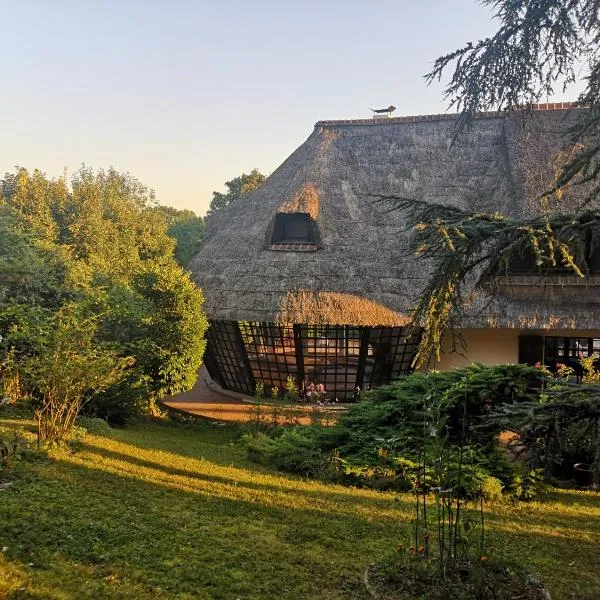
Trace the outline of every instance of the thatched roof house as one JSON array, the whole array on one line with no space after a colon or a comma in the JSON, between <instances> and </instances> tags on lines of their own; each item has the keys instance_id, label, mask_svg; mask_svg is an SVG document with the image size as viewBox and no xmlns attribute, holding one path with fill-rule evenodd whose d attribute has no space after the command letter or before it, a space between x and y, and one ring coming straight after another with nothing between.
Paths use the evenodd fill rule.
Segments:
<instances>
[{"instance_id":1,"label":"thatched roof house","mask_svg":"<svg viewBox=\"0 0 600 600\"><path fill-rule=\"evenodd\" d=\"M451 145L455 115L444 115L318 122L312 134L258 189L208 218L204 246L190 264L195 281L205 291L207 316L214 322L326 325L399 328L407 323L407 317L428 277L427 267L408 253L409 236L401 215L373 198L374 194L403 196L485 212L498 211L506 215L526 215L536 211L535 192L555 175L556 159L564 142L563 133L579 112L562 105L542 105L526 120L520 114L486 113L476 118L470 131ZM475 341L467 359L445 359L447 364L468 360L517 362L519 330L544 330L550 336L600 338L600 305L595 292L600 278L552 277L542 282L539 276L516 277L498 294L475 300L462 325ZM490 351L489 328L496 329L495 351ZM571 207L578 199L573 195L563 200Z\"/></svg>"}]
</instances>

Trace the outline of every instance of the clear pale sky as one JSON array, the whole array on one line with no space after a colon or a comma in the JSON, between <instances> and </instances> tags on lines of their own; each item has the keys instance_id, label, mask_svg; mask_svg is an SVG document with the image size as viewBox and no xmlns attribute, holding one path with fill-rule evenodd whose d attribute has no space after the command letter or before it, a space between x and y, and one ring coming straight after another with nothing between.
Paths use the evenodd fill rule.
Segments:
<instances>
[{"instance_id":1,"label":"clear pale sky","mask_svg":"<svg viewBox=\"0 0 600 600\"><path fill-rule=\"evenodd\" d=\"M83 163L94 168L111 166L130 173L156 191L159 203L204 213L215 190L223 191L223 182L255 167L269 175L310 133L317 120L370 117L369 107L397 106L396 115L444 112L441 85L426 87L422 77L437 56L495 31L490 11L473 0L320 1L155 1L43 0L0 1L3 24L0 46L2 61L0 101L0 173L19 165L58 177L66 167L70 174Z\"/></svg>"}]
</instances>

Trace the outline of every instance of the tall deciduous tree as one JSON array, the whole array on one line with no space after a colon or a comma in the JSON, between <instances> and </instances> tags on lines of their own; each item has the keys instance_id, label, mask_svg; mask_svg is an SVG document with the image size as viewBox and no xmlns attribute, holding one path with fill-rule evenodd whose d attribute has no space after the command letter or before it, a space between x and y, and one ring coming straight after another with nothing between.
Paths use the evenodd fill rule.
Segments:
<instances>
[{"instance_id":1,"label":"tall deciduous tree","mask_svg":"<svg viewBox=\"0 0 600 600\"><path fill-rule=\"evenodd\" d=\"M202 243L204 232L204 222L203 218L198 216L191 210L179 210L172 207L162 206L158 206L157 209L164 217L168 223L167 234L174 239L176 244L174 256L179 265L186 268L190 261L200 248Z\"/></svg>"},{"instance_id":2,"label":"tall deciduous tree","mask_svg":"<svg viewBox=\"0 0 600 600\"><path fill-rule=\"evenodd\" d=\"M49 423L65 413L71 415L60 427L60 438L72 423L72 417L86 404L97 415L120 421L138 410L150 408L156 399L192 386L203 355L203 335L207 325L202 309L203 296L173 258L174 241L167 235L167 220L157 209L152 193L131 176L112 170L94 172L83 167L69 182L48 179L40 172L21 169L0 181L0 382L13 381L20 371L24 390L38 403L42 438L50 439L56 430ZM68 388L70 392L68 406L54 402ZM69 342L80 330L82 346ZM52 382L53 361L62 366Z\"/></svg>"},{"instance_id":3,"label":"tall deciduous tree","mask_svg":"<svg viewBox=\"0 0 600 600\"><path fill-rule=\"evenodd\" d=\"M14 225L23 231L27 231L46 241L55 242L59 233L59 229L55 217L55 211L65 203L67 196L67 187L64 177L57 180L48 180L44 174L37 169L30 173L25 168L20 168L14 173L6 173L0 184L0 203L7 203L11 206L14 219Z\"/></svg>"},{"instance_id":4,"label":"tall deciduous tree","mask_svg":"<svg viewBox=\"0 0 600 600\"><path fill-rule=\"evenodd\" d=\"M207 214L210 214L226 206L235 201L245 194L259 187L267 178L258 169L254 169L248 174L244 173L240 176L226 182L227 193L213 192L213 198L210 204Z\"/></svg>"}]
</instances>

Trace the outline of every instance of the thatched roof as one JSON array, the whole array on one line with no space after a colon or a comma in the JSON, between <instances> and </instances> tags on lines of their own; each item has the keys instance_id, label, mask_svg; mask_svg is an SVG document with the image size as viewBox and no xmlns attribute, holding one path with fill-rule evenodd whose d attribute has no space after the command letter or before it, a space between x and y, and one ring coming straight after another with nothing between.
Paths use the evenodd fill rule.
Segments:
<instances>
[{"instance_id":1,"label":"thatched roof","mask_svg":"<svg viewBox=\"0 0 600 600\"><path fill-rule=\"evenodd\" d=\"M207 315L213 319L276 321L288 317L298 322L330 314L340 322L341 298L363 298L373 303L349 313L348 324L370 324L408 315L428 277L427 265L407 254L409 235L398 212L389 212L390 206L376 201L371 194L393 194L480 211L498 211L509 216L529 215L537 211L534 192L555 176L557 156L564 142L563 132L579 111L552 106L553 110L536 110L527 121L520 114L486 113L476 118L470 131L451 144L455 115L445 115L318 122L309 138L259 188L208 218L204 246L190 264L195 281L205 290ZM541 289L537 282L517 282L497 293L474 299L464 325L479 327L566 327L597 328L600 321L600 304L595 300L597 287L570 287L570 280ZM269 249L269 230L278 212L307 212L316 222L320 239L317 252L285 252ZM298 302L297 290L313 293L311 301ZM578 198L568 193L563 200L571 208Z\"/></svg>"},{"instance_id":2,"label":"thatched roof","mask_svg":"<svg viewBox=\"0 0 600 600\"><path fill-rule=\"evenodd\" d=\"M334 325L355 324L378 326L404 326L409 322L410 318L368 299L343 293L322 291L314 292L302 290L287 293L275 321L282 324L297 323L320 325L330 324Z\"/></svg>"},{"instance_id":3,"label":"thatched roof","mask_svg":"<svg viewBox=\"0 0 600 600\"><path fill-rule=\"evenodd\" d=\"M315 185L311 183L306 183L294 194L290 198L286 198L278 208L276 213L295 213L299 212L308 214L313 220L317 219L319 211L319 205L318 194Z\"/></svg>"}]
</instances>

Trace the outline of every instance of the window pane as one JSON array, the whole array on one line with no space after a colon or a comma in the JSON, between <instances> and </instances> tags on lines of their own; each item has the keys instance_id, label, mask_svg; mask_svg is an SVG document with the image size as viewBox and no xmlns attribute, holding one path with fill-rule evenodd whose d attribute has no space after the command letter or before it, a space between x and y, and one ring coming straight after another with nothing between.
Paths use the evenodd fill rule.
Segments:
<instances>
[{"instance_id":1,"label":"window pane","mask_svg":"<svg viewBox=\"0 0 600 600\"><path fill-rule=\"evenodd\" d=\"M589 357L589 338L576 338L576 353L573 355L576 357Z\"/></svg>"}]
</instances>

